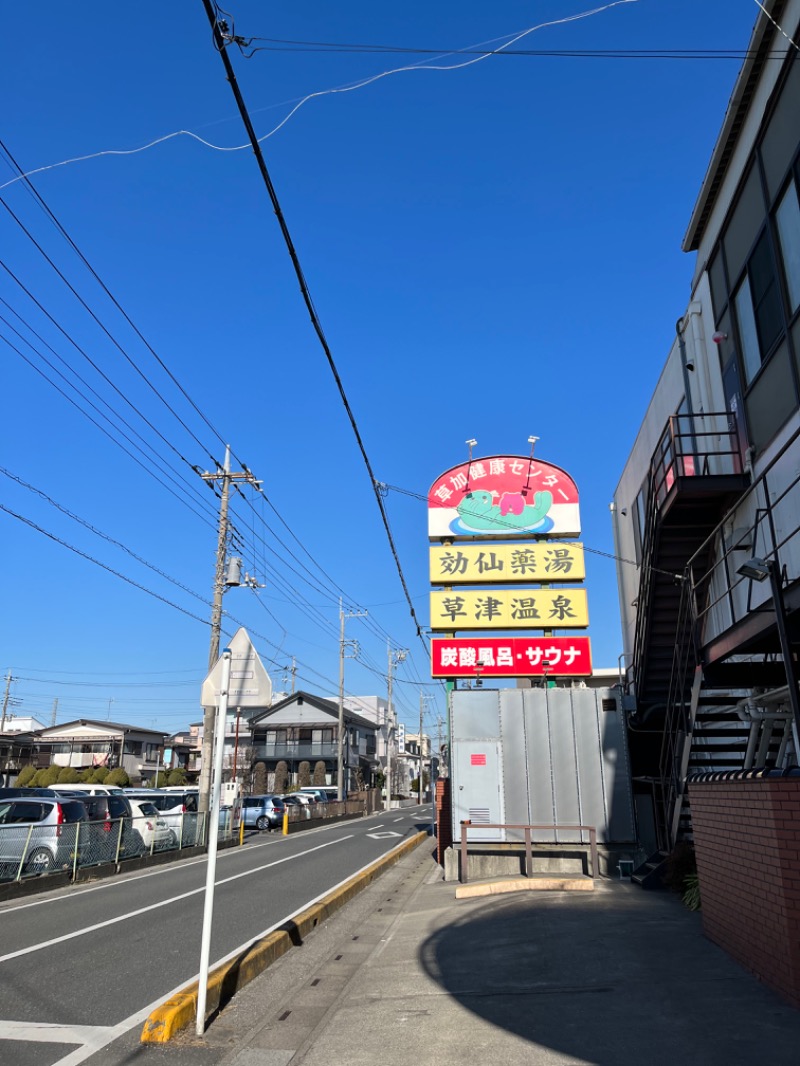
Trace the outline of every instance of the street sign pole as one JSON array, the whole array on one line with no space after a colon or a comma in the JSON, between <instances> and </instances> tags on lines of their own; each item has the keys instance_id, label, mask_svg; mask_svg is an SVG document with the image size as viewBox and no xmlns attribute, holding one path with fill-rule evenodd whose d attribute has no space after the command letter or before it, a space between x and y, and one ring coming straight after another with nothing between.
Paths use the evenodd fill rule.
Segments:
<instances>
[{"instance_id":1,"label":"street sign pole","mask_svg":"<svg viewBox=\"0 0 800 1066\"><path fill-rule=\"evenodd\" d=\"M201 953L196 1026L196 1033L199 1037L204 1035L213 911L221 786L225 732L231 671L231 649L225 648L222 658L222 673L214 732L216 746L214 752L213 780L210 809L207 813L207 871L201 943Z\"/></svg>"}]
</instances>

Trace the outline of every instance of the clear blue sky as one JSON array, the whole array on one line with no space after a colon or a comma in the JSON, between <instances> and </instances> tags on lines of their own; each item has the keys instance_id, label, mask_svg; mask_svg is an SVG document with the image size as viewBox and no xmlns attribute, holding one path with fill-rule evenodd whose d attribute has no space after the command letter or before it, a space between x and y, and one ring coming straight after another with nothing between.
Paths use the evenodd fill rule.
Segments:
<instances>
[{"instance_id":1,"label":"clear blue sky","mask_svg":"<svg viewBox=\"0 0 800 1066\"><path fill-rule=\"evenodd\" d=\"M466 459L465 439L478 438L477 455L526 451L528 435L538 435L537 456L568 469L582 492L583 542L599 552L612 552L608 503L687 300L693 262L679 247L739 66L739 62L507 55L448 72L416 70L307 102L263 148L321 319L378 478L421 495L441 471ZM234 452L263 480L266 495L307 551L370 617L347 624L366 661L347 662L348 693L383 693L387 635L414 655L398 672L401 718L414 724L421 679L439 711L444 703L411 622L368 480L329 370L310 324L251 150L221 153L181 136L137 154L96 158L45 171L33 179L45 200L166 366ZM8 213L0 207L1 258L65 333L0 269L0 333L69 391L13 331L12 326L65 374L81 373L81 388L148 454L130 458L4 343L2 465L208 602L216 547L213 498L189 467L208 469L223 447L106 297L20 181L0 194L194 436L186 431L65 287ZM79 6L34 1L15 10L3 65L4 143L26 170L109 149L131 149L182 128L226 148L246 141L200 0L147 8L90 1ZM200 717L199 684L206 671L209 626L147 595L0 511L4 566L0 667L16 675L17 712L48 718L58 696L59 720L98 716L175 730ZM235 32L247 37L449 50L505 40L533 25L587 10L579 1L378 5L357 0L276 5L236 0ZM247 567L267 588L228 592L224 608L248 627L276 684L294 654L299 686L331 696L337 689L338 602L326 579L309 587L262 517L303 562L315 568L267 504L235 507ZM543 29L513 46L530 49L745 49L758 9L753 0L637 0L572 23ZM285 45L232 61L259 136L272 130L302 97L432 57L417 53L287 50ZM208 606L2 475L2 504L204 620ZM426 513L421 501L392 491L385 502L417 613L428 624ZM588 557L588 593L595 666L616 666L620 635L614 563L597 553ZM176 479L194 501L191 510L147 473ZM130 407L77 351L77 343L130 402ZM2 162L0 184L14 175Z\"/></svg>"}]
</instances>

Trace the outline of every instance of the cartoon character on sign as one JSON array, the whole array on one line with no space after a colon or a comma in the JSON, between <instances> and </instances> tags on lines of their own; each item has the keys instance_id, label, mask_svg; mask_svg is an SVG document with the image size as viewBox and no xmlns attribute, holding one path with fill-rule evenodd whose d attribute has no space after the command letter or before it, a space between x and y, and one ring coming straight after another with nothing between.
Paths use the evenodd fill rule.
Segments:
<instances>
[{"instance_id":1,"label":"cartoon character on sign","mask_svg":"<svg viewBox=\"0 0 800 1066\"><path fill-rule=\"evenodd\" d=\"M499 532L505 530L511 533L543 529L549 526L547 515L553 503L552 493L548 490L536 491L533 495L533 504L526 503L523 493L505 492L500 499L500 504L495 503L494 493L486 490L477 490L466 493L456 508L459 517L456 521L466 530L478 532L490 530Z\"/></svg>"}]
</instances>

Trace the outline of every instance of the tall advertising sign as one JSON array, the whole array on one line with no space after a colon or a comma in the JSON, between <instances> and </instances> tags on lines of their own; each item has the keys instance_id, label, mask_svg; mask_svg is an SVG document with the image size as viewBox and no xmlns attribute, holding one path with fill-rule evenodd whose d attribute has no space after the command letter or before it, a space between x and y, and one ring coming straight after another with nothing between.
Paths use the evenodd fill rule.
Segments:
<instances>
[{"instance_id":1,"label":"tall advertising sign","mask_svg":"<svg viewBox=\"0 0 800 1066\"><path fill-rule=\"evenodd\" d=\"M445 471L435 480L428 494L428 530L430 541L431 617L431 631L446 634L432 640L432 676L448 678L489 677L578 677L592 675L590 638L572 633L589 625L587 594L580 586L585 578L583 545L564 539L580 536L579 494L573 479L560 467L524 456L496 455L470 461ZM555 634L568 629L570 636Z\"/></svg>"}]
</instances>

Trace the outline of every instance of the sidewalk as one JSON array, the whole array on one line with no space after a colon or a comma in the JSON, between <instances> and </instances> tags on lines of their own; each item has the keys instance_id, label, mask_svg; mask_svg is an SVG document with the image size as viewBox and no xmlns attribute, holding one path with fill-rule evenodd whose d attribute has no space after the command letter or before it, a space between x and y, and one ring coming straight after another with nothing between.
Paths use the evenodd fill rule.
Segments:
<instances>
[{"instance_id":1,"label":"sidewalk","mask_svg":"<svg viewBox=\"0 0 800 1066\"><path fill-rule=\"evenodd\" d=\"M800 1060L800 1016L703 937L700 915L689 913L672 894L645 892L626 882L600 881L592 893L532 893L456 901L454 883L444 884L425 844L363 893L372 897L357 926L337 917L331 924L323 958L309 954L305 971L274 994L283 959L271 969L269 994L255 982L245 994L260 998L261 1018L247 1030L230 1031L224 1066L425 1066L489 1062L494 1066L550 1066L587 1063L609 1066L641 1061L651 1066L723 1066L768 1061L774 1066L795 1066ZM225 1028L225 1011L216 1024Z\"/></svg>"}]
</instances>

